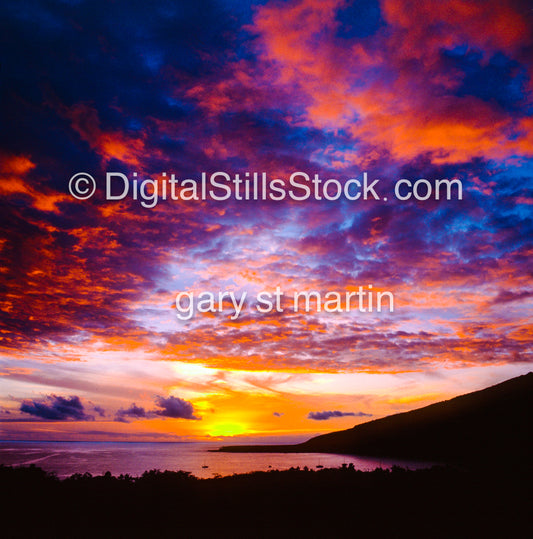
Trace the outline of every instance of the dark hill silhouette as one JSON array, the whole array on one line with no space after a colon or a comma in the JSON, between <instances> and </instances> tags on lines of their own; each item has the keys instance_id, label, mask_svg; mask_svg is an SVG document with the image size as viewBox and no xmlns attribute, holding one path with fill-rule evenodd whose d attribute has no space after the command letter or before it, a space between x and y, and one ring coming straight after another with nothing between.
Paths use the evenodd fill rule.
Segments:
<instances>
[{"instance_id":1,"label":"dark hill silhouette","mask_svg":"<svg viewBox=\"0 0 533 539\"><path fill-rule=\"evenodd\" d=\"M533 396L533 372L488 388L414 410L367 422L348 429L318 436L298 445L242 446L230 446L219 448L223 452L314 452L391 457L410 459L449 461L490 461L494 464L503 464L502 459L530 459L532 454Z\"/></svg>"}]
</instances>

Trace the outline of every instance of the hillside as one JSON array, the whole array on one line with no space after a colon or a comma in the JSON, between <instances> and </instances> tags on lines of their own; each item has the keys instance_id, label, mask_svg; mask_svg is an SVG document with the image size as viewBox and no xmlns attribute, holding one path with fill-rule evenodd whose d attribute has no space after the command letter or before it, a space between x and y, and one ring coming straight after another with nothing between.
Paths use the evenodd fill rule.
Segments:
<instances>
[{"instance_id":1,"label":"hillside","mask_svg":"<svg viewBox=\"0 0 533 539\"><path fill-rule=\"evenodd\" d=\"M397 414L358 425L350 429L317 436L303 443L295 445L261 446L224 446L220 451L241 452L317 452L396 457L400 458L454 461L508 459L529 459L532 453L533 397L533 372L488 388L404 413Z\"/></svg>"}]
</instances>

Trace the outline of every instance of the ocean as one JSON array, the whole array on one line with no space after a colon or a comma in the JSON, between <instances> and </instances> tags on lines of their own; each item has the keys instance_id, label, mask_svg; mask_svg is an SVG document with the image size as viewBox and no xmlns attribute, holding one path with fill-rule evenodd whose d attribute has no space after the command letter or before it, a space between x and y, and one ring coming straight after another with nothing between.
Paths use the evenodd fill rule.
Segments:
<instances>
[{"instance_id":1,"label":"ocean","mask_svg":"<svg viewBox=\"0 0 533 539\"><path fill-rule=\"evenodd\" d=\"M422 462L314 453L221 453L209 451L229 443L213 442L146 442L80 442L0 441L0 465L27 466L33 464L49 472L54 472L58 477L64 478L76 473L90 473L94 475L101 475L108 471L113 475L128 474L132 476L140 476L144 471L153 469L189 472L198 478L208 478L255 471L282 470L294 467L317 469L323 467L338 467L352 463L357 470L370 471L379 467L389 468L395 465L411 469L428 467L432 464Z\"/></svg>"}]
</instances>

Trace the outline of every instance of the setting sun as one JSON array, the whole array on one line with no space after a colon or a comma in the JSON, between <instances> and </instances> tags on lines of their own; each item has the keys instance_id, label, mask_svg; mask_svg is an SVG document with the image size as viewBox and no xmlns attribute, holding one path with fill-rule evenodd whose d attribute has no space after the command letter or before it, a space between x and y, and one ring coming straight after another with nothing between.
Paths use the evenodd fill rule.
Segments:
<instances>
[{"instance_id":1,"label":"setting sun","mask_svg":"<svg viewBox=\"0 0 533 539\"><path fill-rule=\"evenodd\" d=\"M226 437L235 436L243 434L249 431L248 427L244 424L235 422L224 422L220 423L217 423L208 428L207 434L211 436L217 437L221 436Z\"/></svg>"}]
</instances>

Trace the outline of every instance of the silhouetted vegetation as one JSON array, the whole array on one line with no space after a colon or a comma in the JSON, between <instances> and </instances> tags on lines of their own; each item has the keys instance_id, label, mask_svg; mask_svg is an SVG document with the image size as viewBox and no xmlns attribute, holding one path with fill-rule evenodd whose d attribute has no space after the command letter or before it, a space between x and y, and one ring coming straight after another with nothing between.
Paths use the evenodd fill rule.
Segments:
<instances>
[{"instance_id":1,"label":"silhouetted vegetation","mask_svg":"<svg viewBox=\"0 0 533 539\"><path fill-rule=\"evenodd\" d=\"M298 446L279 446L279 450L360 453L411 457L445 458L456 465L413 471L397 468L367 472L356 471L351 465L337 469L272 471L201 480L186 472L150 470L139 477L79 474L63 480L36 467L22 468L0 467L0 483L4 495L1 537L69 537L229 537L233 538L288 537L347 537L500 538L529 537L533 528L531 445L533 373L484 390L414 411L367 423L348 430L318 437ZM272 447L259 446L248 449L272 451Z\"/></svg>"},{"instance_id":2,"label":"silhouetted vegetation","mask_svg":"<svg viewBox=\"0 0 533 539\"><path fill-rule=\"evenodd\" d=\"M322 435L296 445L260 446L227 446L219 450L230 452L319 452L391 457L465 463L485 461L489 463L496 461L513 461L532 458L533 450L532 436L533 414L533 372L482 390L408 412L394 415L362 424L347 430Z\"/></svg>"},{"instance_id":3,"label":"silhouetted vegetation","mask_svg":"<svg viewBox=\"0 0 533 539\"><path fill-rule=\"evenodd\" d=\"M185 472L149 471L140 477L80 474L62 480L35 467L15 468L1 466L0 483L5 496L2 505L2 537L70 537L251 537L388 537L461 538L522 537L532 526L531 467L504 471L496 468L467 469L443 467L414 471L399 468L361 472L348 465L340 469L271 471L211 479L198 479Z\"/></svg>"}]
</instances>

